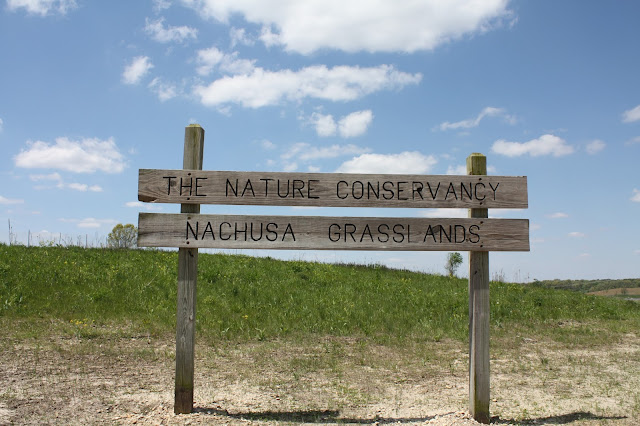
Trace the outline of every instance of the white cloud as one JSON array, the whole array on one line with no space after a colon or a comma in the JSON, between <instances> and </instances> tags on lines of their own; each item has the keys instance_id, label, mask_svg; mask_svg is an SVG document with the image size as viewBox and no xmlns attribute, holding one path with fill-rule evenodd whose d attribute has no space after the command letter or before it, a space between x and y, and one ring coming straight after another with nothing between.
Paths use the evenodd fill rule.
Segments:
<instances>
[{"instance_id":1,"label":"white cloud","mask_svg":"<svg viewBox=\"0 0 640 426\"><path fill-rule=\"evenodd\" d=\"M623 122L628 123L638 121L640 120L640 105L639 105L634 108L626 111L623 113L622 120Z\"/></svg>"},{"instance_id":2,"label":"white cloud","mask_svg":"<svg viewBox=\"0 0 640 426\"><path fill-rule=\"evenodd\" d=\"M0 117L0 132L4 131L3 130L3 127L4 123L2 119Z\"/></svg>"},{"instance_id":3,"label":"white cloud","mask_svg":"<svg viewBox=\"0 0 640 426\"><path fill-rule=\"evenodd\" d=\"M603 141L599 140L595 140L586 145L586 149L587 153L591 155L593 155L603 150L606 146L606 145Z\"/></svg>"},{"instance_id":4,"label":"white cloud","mask_svg":"<svg viewBox=\"0 0 640 426\"><path fill-rule=\"evenodd\" d=\"M438 128L443 131L455 129L465 129L477 127L485 117L501 117L510 124L514 124L516 121L515 117L507 114L505 110L501 108L490 107L486 107L474 118L460 121L452 123L448 122L441 123Z\"/></svg>"},{"instance_id":5,"label":"white cloud","mask_svg":"<svg viewBox=\"0 0 640 426\"><path fill-rule=\"evenodd\" d=\"M164 82L163 80L158 77L156 77L149 83L148 88L154 92L158 97L159 100L163 102L169 100L178 96L178 90L176 86L171 83Z\"/></svg>"},{"instance_id":6,"label":"white cloud","mask_svg":"<svg viewBox=\"0 0 640 426\"><path fill-rule=\"evenodd\" d=\"M255 60L238 59L238 52L234 52L230 54L225 53L215 47L204 49L197 51L197 60L198 66L196 70L199 75L206 76L212 72L217 65L221 72L233 75L238 74L246 75L252 73L255 68Z\"/></svg>"},{"instance_id":7,"label":"white cloud","mask_svg":"<svg viewBox=\"0 0 640 426\"><path fill-rule=\"evenodd\" d=\"M138 56L132 59L130 64L126 66L123 72L122 77L123 83L132 85L138 84L141 80L154 66L151 62L149 56Z\"/></svg>"},{"instance_id":8,"label":"white cloud","mask_svg":"<svg viewBox=\"0 0 640 426\"><path fill-rule=\"evenodd\" d=\"M233 103L250 108L256 108L278 104L284 101L299 101L305 98L311 98L334 101L350 101L384 89L398 89L410 84L417 84L422 78L421 74L410 74L398 71L392 66L388 65L366 68L343 66L328 68L323 65L305 67L298 71L287 70L269 71L257 67L249 74L226 76L214 81L207 86L196 86L193 93L200 98L201 103L208 106L216 106Z\"/></svg>"},{"instance_id":9,"label":"white cloud","mask_svg":"<svg viewBox=\"0 0 640 426\"><path fill-rule=\"evenodd\" d=\"M510 157L522 156L527 154L533 157L547 155L552 155L556 157L567 155L574 152L573 146L567 144L565 140L554 135L546 134L539 138L526 142L511 142L503 140L499 140L494 143L491 148L492 152Z\"/></svg>"},{"instance_id":10,"label":"white cloud","mask_svg":"<svg viewBox=\"0 0 640 426\"><path fill-rule=\"evenodd\" d=\"M336 158L341 156L365 153L371 150L368 148L363 148L352 144L344 145L334 145L326 147L316 147L306 143L296 143L284 154L280 157L286 160L294 158L303 161L307 161L321 159Z\"/></svg>"},{"instance_id":11,"label":"white cloud","mask_svg":"<svg viewBox=\"0 0 640 426\"><path fill-rule=\"evenodd\" d=\"M317 135L322 137L335 136L337 129L337 125L332 115L326 115L319 113L314 112L311 116L310 121L315 127Z\"/></svg>"},{"instance_id":12,"label":"white cloud","mask_svg":"<svg viewBox=\"0 0 640 426\"><path fill-rule=\"evenodd\" d=\"M25 9L27 13L45 16L49 14L50 12L57 13L64 15L69 11L77 7L76 0L7 0L7 6L10 11L14 11L21 8Z\"/></svg>"},{"instance_id":13,"label":"white cloud","mask_svg":"<svg viewBox=\"0 0 640 426\"><path fill-rule=\"evenodd\" d=\"M467 175L467 169L466 165L459 165L457 166L448 166L446 173L446 175Z\"/></svg>"},{"instance_id":14,"label":"white cloud","mask_svg":"<svg viewBox=\"0 0 640 426\"><path fill-rule=\"evenodd\" d=\"M633 138L624 144L628 146L636 144L640 144L640 136Z\"/></svg>"},{"instance_id":15,"label":"white cloud","mask_svg":"<svg viewBox=\"0 0 640 426\"><path fill-rule=\"evenodd\" d=\"M460 208L435 208L433 209L421 210L419 214L420 217L435 218L464 218L468 217L468 209Z\"/></svg>"},{"instance_id":16,"label":"white cloud","mask_svg":"<svg viewBox=\"0 0 640 426\"><path fill-rule=\"evenodd\" d=\"M239 44L247 46L251 46L254 45L254 41L246 35L246 30L243 28L238 28L232 27L229 32L231 40L231 46L232 48Z\"/></svg>"},{"instance_id":17,"label":"white cloud","mask_svg":"<svg viewBox=\"0 0 640 426\"><path fill-rule=\"evenodd\" d=\"M260 142L261 147L265 150L272 150L276 148L277 146L277 145L270 141L265 139Z\"/></svg>"},{"instance_id":18,"label":"white cloud","mask_svg":"<svg viewBox=\"0 0 640 426\"><path fill-rule=\"evenodd\" d=\"M154 21L152 21L147 18L145 21L145 26L144 31L154 40L161 43L167 43L174 42L181 43L188 39L197 39L197 29L186 26L180 26L178 27L174 26L164 27L164 18L160 18Z\"/></svg>"},{"instance_id":19,"label":"white cloud","mask_svg":"<svg viewBox=\"0 0 640 426\"><path fill-rule=\"evenodd\" d=\"M640 202L640 190L636 189L633 189L633 194L630 200L634 202Z\"/></svg>"},{"instance_id":20,"label":"white cloud","mask_svg":"<svg viewBox=\"0 0 640 426\"><path fill-rule=\"evenodd\" d=\"M101 186L95 185L90 186L89 184L73 183L68 184L64 183L62 176L59 173L55 172L54 173L46 174L29 175L30 180L36 182L50 182L54 183L56 188L62 189L67 188L83 192L89 191L94 192L102 192L103 190ZM49 189L52 187L40 185L33 188L39 190Z\"/></svg>"},{"instance_id":21,"label":"white cloud","mask_svg":"<svg viewBox=\"0 0 640 426\"><path fill-rule=\"evenodd\" d=\"M584 233L580 232L572 232L568 233L568 236L572 238L584 238L586 235Z\"/></svg>"},{"instance_id":22,"label":"white cloud","mask_svg":"<svg viewBox=\"0 0 640 426\"><path fill-rule=\"evenodd\" d=\"M167 0L153 0L153 7L154 11L159 12L160 12L167 9L171 7L171 1Z\"/></svg>"},{"instance_id":23,"label":"white cloud","mask_svg":"<svg viewBox=\"0 0 640 426\"><path fill-rule=\"evenodd\" d=\"M23 204L25 200L21 199L11 199L0 195L0 205L8 205Z\"/></svg>"},{"instance_id":24,"label":"white cloud","mask_svg":"<svg viewBox=\"0 0 640 426\"><path fill-rule=\"evenodd\" d=\"M45 181L49 181L62 182L62 178L60 174L56 172L48 174L29 175L30 180L36 182Z\"/></svg>"},{"instance_id":25,"label":"white cloud","mask_svg":"<svg viewBox=\"0 0 640 426\"><path fill-rule=\"evenodd\" d=\"M338 124L339 133L344 138L349 138L363 135L367 130L373 119L373 115L371 110L364 110L352 113L342 118Z\"/></svg>"},{"instance_id":26,"label":"white cloud","mask_svg":"<svg viewBox=\"0 0 640 426\"><path fill-rule=\"evenodd\" d=\"M73 223L77 224L77 227L82 228L99 228L103 226L116 225L117 221L113 219L98 219L89 217L91 218L75 219L61 218L60 221L66 223Z\"/></svg>"},{"instance_id":27,"label":"white cloud","mask_svg":"<svg viewBox=\"0 0 640 426\"><path fill-rule=\"evenodd\" d=\"M102 192L103 190L100 186L96 185L94 185L90 186L86 184L76 183L71 183L65 186L69 187L68 188L79 191L84 192L88 191L95 192Z\"/></svg>"},{"instance_id":28,"label":"white cloud","mask_svg":"<svg viewBox=\"0 0 640 426\"><path fill-rule=\"evenodd\" d=\"M78 173L92 173L96 171L101 171L109 173L118 173L123 171L125 166L124 158L112 138L104 141L94 138L83 139L79 141L72 141L65 137L56 138L55 144L39 141L27 143L27 148L14 157L15 166L25 168L43 168L58 169Z\"/></svg>"},{"instance_id":29,"label":"white cloud","mask_svg":"<svg viewBox=\"0 0 640 426\"><path fill-rule=\"evenodd\" d=\"M346 173L379 173L402 174L421 174L429 172L438 161L432 156L426 156L418 152L404 152L397 154L363 154L343 163L336 171Z\"/></svg>"},{"instance_id":30,"label":"white cloud","mask_svg":"<svg viewBox=\"0 0 640 426\"><path fill-rule=\"evenodd\" d=\"M547 217L553 219L568 218L569 216L569 215L563 212L557 212L547 215Z\"/></svg>"},{"instance_id":31,"label":"white cloud","mask_svg":"<svg viewBox=\"0 0 640 426\"><path fill-rule=\"evenodd\" d=\"M143 209L147 211L162 211L163 209L161 205L150 203L145 203L138 201L130 201L132 202L127 202L126 201L125 206L131 208Z\"/></svg>"},{"instance_id":32,"label":"white cloud","mask_svg":"<svg viewBox=\"0 0 640 426\"><path fill-rule=\"evenodd\" d=\"M508 0L458 0L454 1L422 0L403 3L400 8L396 2L381 0L369 0L364 4L357 0L210 0L181 0L184 4L207 16L226 23L233 14L241 14L247 22L263 26L261 39L267 46L282 45L286 50L306 54L325 48L354 52L358 51L381 52L410 52L433 49L441 44L467 36L484 32L499 24L501 20L511 18L511 13L507 8Z\"/></svg>"}]
</instances>

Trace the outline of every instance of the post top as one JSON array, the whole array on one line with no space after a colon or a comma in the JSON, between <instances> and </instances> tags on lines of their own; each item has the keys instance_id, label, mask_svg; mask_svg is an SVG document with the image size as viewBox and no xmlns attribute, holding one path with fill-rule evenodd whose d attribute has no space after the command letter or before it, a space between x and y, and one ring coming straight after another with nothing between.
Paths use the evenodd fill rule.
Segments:
<instances>
[{"instance_id":1,"label":"post top","mask_svg":"<svg viewBox=\"0 0 640 426\"><path fill-rule=\"evenodd\" d=\"M191 123L193 124L190 124L186 127L200 127L198 128L202 127L200 125L196 123Z\"/></svg>"}]
</instances>

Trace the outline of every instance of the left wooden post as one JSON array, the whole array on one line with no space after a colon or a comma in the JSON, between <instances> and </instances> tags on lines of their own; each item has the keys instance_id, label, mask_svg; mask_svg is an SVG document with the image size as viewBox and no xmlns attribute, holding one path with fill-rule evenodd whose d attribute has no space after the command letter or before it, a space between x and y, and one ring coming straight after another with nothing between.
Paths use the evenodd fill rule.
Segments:
<instances>
[{"instance_id":1,"label":"left wooden post","mask_svg":"<svg viewBox=\"0 0 640 426\"><path fill-rule=\"evenodd\" d=\"M195 324L196 316L196 300L198 261L198 249L179 248L178 259L177 317L176 336L176 363L174 413L179 414L191 413L193 409L194 375ZM203 162L204 128L196 124L185 127L183 169L194 170L202 170ZM181 204L181 213L200 213L200 205L195 204ZM188 183L182 183L183 189L188 188Z\"/></svg>"}]
</instances>

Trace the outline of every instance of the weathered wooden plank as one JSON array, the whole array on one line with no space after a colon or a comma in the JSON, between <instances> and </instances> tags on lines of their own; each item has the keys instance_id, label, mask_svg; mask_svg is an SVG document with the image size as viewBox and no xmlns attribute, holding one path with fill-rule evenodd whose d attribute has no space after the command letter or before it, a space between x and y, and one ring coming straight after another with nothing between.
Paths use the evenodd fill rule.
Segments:
<instances>
[{"instance_id":1,"label":"weathered wooden plank","mask_svg":"<svg viewBox=\"0 0 640 426\"><path fill-rule=\"evenodd\" d=\"M195 337L196 300L197 292L198 248L180 248L178 255L177 321L176 326L176 363L174 413L179 414L191 413L193 409ZM202 169L203 159L204 131L199 125L189 125L185 130L183 166L186 169ZM201 207L197 204L181 204L181 212L187 214L198 214Z\"/></svg>"},{"instance_id":2,"label":"weathered wooden plank","mask_svg":"<svg viewBox=\"0 0 640 426\"><path fill-rule=\"evenodd\" d=\"M489 252L470 251L469 256L469 343L470 347L469 356L469 405L470 413L476 421L483 423L490 423L490 377L489 324L490 314L489 291ZM467 159L467 171L469 175L486 175L486 156L473 153ZM479 220L488 220L488 210L484 208L471 208L469 212L469 217Z\"/></svg>"},{"instance_id":3,"label":"weathered wooden plank","mask_svg":"<svg viewBox=\"0 0 640 426\"><path fill-rule=\"evenodd\" d=\"M269 216L169 214L139 213L138 236L138 245L142 247L183 247L241 249L332 250L430 251L529 251L529 223L527 219L466 219L333 217L303 216Z\"/></svg>"},{"instance_id":4,"label":"weathered wooden plank","mask_svg":"<svg viewBox=\"0 0 640 426\"><path fill-rule=\"evenodd\" d=\"M138 199L145 202L244 205L355 207L436 208L528 208L527 177L507 176L393 175L387 174L301 173L176 170L156 170L140 169L139 174Z\"/></svg>"}]
</instances>

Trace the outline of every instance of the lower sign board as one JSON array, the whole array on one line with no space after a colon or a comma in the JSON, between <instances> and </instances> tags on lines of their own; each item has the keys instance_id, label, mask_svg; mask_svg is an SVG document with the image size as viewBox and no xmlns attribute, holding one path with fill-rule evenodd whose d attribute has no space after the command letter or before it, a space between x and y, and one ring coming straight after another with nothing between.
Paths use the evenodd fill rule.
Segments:
<instances>
[{"instance_id":1,"label":"lower sign board","mask_svg":"<svg viewBox=\"0 0 640 426\"><path fill-rule=\"evenodd\" d=\"M472 218L464 219L339 217L305 216L266 216L139 213L138 247L169 247L192 248L309 250L369 250L392 251L529 251L529 221L525 219L498 219Z\"/></svg>"}]
</instances>

